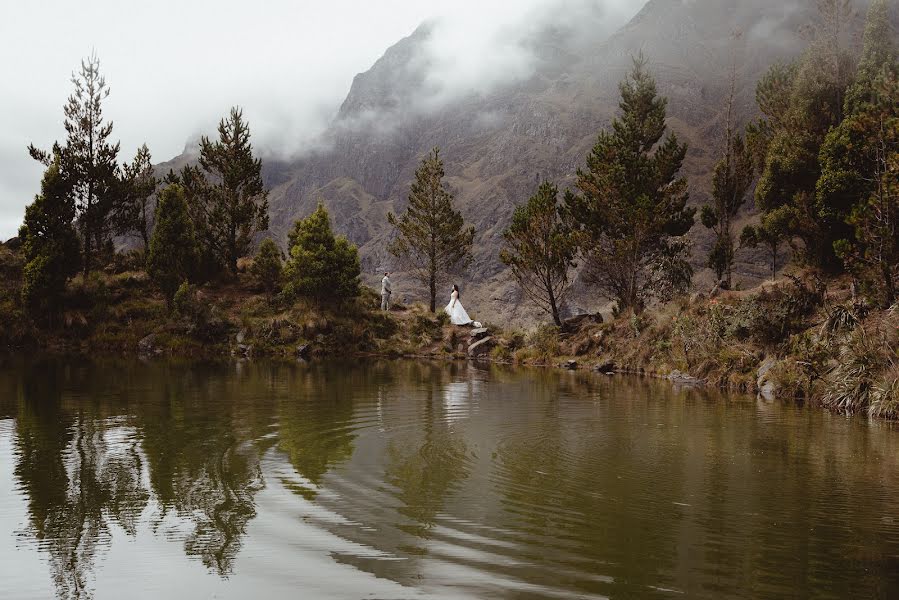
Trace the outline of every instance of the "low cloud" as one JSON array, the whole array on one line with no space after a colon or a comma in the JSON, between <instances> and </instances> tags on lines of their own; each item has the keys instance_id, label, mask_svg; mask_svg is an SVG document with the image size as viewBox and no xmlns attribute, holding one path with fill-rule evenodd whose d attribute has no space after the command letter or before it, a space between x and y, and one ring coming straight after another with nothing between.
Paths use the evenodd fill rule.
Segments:
<instances>
[{"instance_id":1,"label":"low cloud","mask_svg":"<svg viewBox=\"0 0 899 600\"><path fill-rule=\"evenodd\" d=\"M334 118L355 74L367 70L385 49L429 19L436 25L421 58L426 64L423 92L417 110L435 110L469 93L487 94L497 87L529 77L539 56L532 43L537 32L550 25L588 33L584 23L602 23L601 28L619 25L638 10L643 0L520 0L514 4L486 0L457 0L442 7L416 0L387 0L363 3L355 0L303 3L287 0L247 3L240 0L159 0L153 3L124 3L113 0L10 2L0 23L0 47L5 55L18 57L5 65L5 77L10 83L0 101L0 239L14 235L25 207L39 190L41 168L24 151L29 143L45 148L64 137L62 106L71 91L70 75L82 58L96 49L111 92L103 113L115 123L113 138L122 140L122 160L130 160L137 147L146 141L157 161L165 161L183 151L186 140L214 134L217 121L234 105L242 106L251 125L254 144L261 154L287 156L315 146L318 137ZM34 44L36 37L53 42Z\"/></svg>"}]
</instances>

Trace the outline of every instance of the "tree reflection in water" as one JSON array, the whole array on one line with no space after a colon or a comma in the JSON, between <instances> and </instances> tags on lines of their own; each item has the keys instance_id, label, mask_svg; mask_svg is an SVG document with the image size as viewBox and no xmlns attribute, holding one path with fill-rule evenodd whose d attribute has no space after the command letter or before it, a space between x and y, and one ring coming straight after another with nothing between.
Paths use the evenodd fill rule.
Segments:
<instances>
[{"instance_id":1,"label":"tree reflection in water","mask_svg":"<svg viewBox=\"0 0 899 600\"><path fill-rule=\"evenodd\" d=\"M255 516L254 495L263 487L254 419L247 413L272 411L263 401L249 409L234 399L254 397L241 392L264 389L259 379L273 380L273 374L256 371L249 377L209 377L209 373L185 368L137 366L144 371L136 381L130 369L123 369L115 379L97 372L98 367L63 366L48 361L25 368L17 389L17 462L14 473L28 499L29 524L23 535L34 538L48 557L59 599L91 597L88 581L98 552L110 544L113 524L132 537L137 534L140 517L149 505L155 509L149 525L156 530L171 511L192 526L183 543L187 555L199 557L208 568L225 577L230 573L248 522Z\"/></svg>"},{"instance_id":2,"label":"tree reflection in water","mask_svg":"<svg viewBox=\"0 0 899 600\"><path fill-rule=\"evenodd\" d=\"M135 535L137 518L147 504L149 495L141 480L142 467L135 432L115 421L101 421L92 414L96 406L89 398L79 399L76 410L66 410L65 380L62 374L52 366L38 364L24 372L18 392L17 435L18 461L14 473L28 496L29 524L25 534L33 536L48 556L52 576L60 598L78 598L90 596L87 581L97 551L109 543L111 525L116 524L130 535Z\"/></svg>"}]
</instances>

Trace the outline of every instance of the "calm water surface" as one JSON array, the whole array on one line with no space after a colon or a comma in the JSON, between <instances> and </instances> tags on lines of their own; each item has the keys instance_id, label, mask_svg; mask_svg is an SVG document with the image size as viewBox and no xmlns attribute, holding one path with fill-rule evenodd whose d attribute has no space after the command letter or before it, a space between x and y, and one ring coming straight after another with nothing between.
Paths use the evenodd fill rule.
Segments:
<instances>
[{"instance_id":1,"label":"calm water surface","mask_svg":"<svg viewBox=\"0 0 899 600\"><path fill-rule=\"evenodd\" d=\"M372 363L307 366L275 364L194 365L47 361L0 366L0 598L399 598L899 598L899 433L894 425L847 419L817 411L647 382L590 375L439 364Z\"/></svg>"}]
</instances>

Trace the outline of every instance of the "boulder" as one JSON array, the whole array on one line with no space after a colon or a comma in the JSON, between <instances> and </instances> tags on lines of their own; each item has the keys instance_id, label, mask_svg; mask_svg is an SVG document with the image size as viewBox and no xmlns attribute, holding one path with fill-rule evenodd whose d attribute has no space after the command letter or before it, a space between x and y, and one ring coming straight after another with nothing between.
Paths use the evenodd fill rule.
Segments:
<instances>
[{"instance_id":1,"label":"boulder","mask_svg":"<svg viewBox=\"0 0 899 600\"><path fill-rule=\"evenodd\" d=\"M157 335L154 332L142 338L138 343L139 354L144 356L157 355L162 353L162 350L156 346Z\"/></svg>"},{"instance_id":2,"label":"boulder","mask_svg":"<svg viewBox=\"0 0 899 600\"><path fill-rule=\"evenodd\" d=\"M563 365L564 368L568 370L576 370L578 367L578 362L575 360L567 360Z\"/></svg>"},{"instance_id":3,"label":"boulder","mask_svg":"<svg viewBox=\"0 0 899 600\"><path fill-rule=\"evenodd\" d=\"M240 330L236 335L236 341L238 344L242 344L245 342L247 335L246 330Z\"/></svg>"},{"instance_id":4,"label":"boulder","mask_svg":"<svg viewBox=\"0 0 899 600\"><path fill-rule=\"evenodd\" d=\"M666 378L670 381L679 385L696 386L705 385L704 381L677 370L673 370Z\"/></svg>"},{"instance_id":5,"label":"boulder","mask_svg":"<svg viewBox=\"0 0 899 600\"><path fill-rule=\"evenodd\" d=\"M311 344L303 344L296 347L296 357L303 359L307 359L311 352Z\"/></svg>"},{"instance_id":6,"label":"boulder","mask_svg":"<svg viewBox=\"0 0 899 600\"><path fill-rule=\"evenodd\" d=\"M616 364L610 359L605 359L596 365L594 368L595 371L604 374L611 374L615 373L616 369Z\"/></svg>"},{"instance_id":7,"label":"boulder","mask_svg":"<svg viewBox=\"0 0 899 600\"><path fill-rule=\"evenodd\" d=\"M479 328L473 329L470 333L470 339L472 342L476 341L481 340L489 336L489 329L481 327L483 328Z\"/></svg>"},{"instance_id":8,"label":"boulder","mask_svg":"<svg viewBox=\"0 0 899 600\"><path fill-rule=\"evenodd\" d=\"M468 355L472 358L477 358L482 357L489 353L491 349L495 346L495 342L492 337L486 337L471 344L468 349Z\"/></svg>"},{"instance_id":9,"label":"boulder","mask_svg":"<svg viewBox=\"0 0 899 600\"><path fill-rule=\"evenodd\" d=\"M775 399L777 394L777 389L775 384L770 378L770 372L777 363L777 360L773 357L767 357L762 362L757 371L757 379L758 397L762 399L770 401Z\"/></svg>"}]
</instances>

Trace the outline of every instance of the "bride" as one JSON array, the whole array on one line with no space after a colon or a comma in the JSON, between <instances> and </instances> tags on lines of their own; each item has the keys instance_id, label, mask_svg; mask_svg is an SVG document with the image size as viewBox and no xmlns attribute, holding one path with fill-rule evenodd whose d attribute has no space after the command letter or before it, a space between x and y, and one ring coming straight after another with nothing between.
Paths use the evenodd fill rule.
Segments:
<instances>
[{"instance_id":1,"label":"bride","mask_svg":"<svg viewBox=\"0 0 899 600\"><path fill-rule=\"evenodd\" d=\"M461 326L468 325L472 325L476 327L481 325L477 322L472 320L469 316L459 300L460 295L458 286L454 284L452 290L450 303L445 307L445 311L449 316L452 324Z\"/></svg>"}]
</instances>

